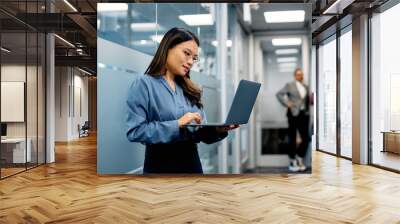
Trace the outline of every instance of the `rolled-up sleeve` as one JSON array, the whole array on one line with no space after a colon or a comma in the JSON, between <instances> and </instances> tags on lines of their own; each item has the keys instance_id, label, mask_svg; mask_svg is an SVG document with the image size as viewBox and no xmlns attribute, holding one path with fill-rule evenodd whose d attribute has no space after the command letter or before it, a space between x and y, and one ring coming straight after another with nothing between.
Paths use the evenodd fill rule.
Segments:
<instances>
[{"instance_id":1,"label":"rolled-up sleeve","mask_svg":"<svg viewBox=\"0 0 400 224\"><path fill-rule=\"evenodd\" d=\"M148 87L145 82L142 78L137 78L131 85L128 93L127 104L127 119L126 117L127 129L126 134L129 141L134 142L139 142L145 144L149 144L168 143L178 140L180 134L178 120L162 121L148 121L149 113L149 94Z\"/></svg>"}]
</instances>

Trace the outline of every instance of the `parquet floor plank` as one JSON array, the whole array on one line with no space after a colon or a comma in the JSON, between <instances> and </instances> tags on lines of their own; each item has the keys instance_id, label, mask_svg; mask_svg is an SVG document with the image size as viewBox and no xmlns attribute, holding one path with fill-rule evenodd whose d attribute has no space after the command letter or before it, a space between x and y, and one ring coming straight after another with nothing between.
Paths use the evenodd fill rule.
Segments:
<instances>
[{"instance_id":1,"label":"parquet floor plank","mask_svg":"<svg viewBox=\"0 0 400 224\"><path fill-rule=\"evenodd\" d=\"M400 175L369 166L355 165L349 161L318 152L313 152L313 174L293 174L205 176L172 176L96 175L96 136L80 139L80 141L56 144L56 163L42 166L0 181L0 223L140 223L353 223L400 223Z\"/></svg>"}]
</instances>

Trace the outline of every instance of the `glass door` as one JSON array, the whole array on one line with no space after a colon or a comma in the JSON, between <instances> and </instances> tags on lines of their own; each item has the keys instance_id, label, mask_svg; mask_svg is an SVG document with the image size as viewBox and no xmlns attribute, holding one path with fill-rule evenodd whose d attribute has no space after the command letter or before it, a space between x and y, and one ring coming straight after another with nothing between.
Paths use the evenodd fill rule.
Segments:
<instances>
[{"instance_id":1,"label":"glass door","mask_svg":"<svg viewBox=\"0 0 400 224\"><path fill-rule=\"evenodd\" d=\"M331 153L336 154L336 134L337 130L336 119L336 96L337 98L336 79L337 75L336 68L336 34L323 43L319 45L318 52L318 97L317 101L318 119L318 142L317 149Z\"/></svg>"},{"instance_id":2,"label":"glass door","mask_svg":"<svg viewBox=\"0 0 400 224\"><path fill-rule=\"evenodd\" d=\"M347 158L352 158L352 38L351 25L341 31L340 42L340 155Z\"/></svg>"}]
</instances>

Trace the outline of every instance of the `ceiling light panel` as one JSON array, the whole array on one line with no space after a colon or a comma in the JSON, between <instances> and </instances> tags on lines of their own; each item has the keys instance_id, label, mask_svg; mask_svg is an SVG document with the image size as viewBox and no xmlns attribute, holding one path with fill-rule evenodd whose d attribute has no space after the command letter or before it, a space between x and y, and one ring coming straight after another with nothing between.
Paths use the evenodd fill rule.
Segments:
<instances>
[{"instance_id":1,"label":"ceiling light panel","mask_svg":"<svg viewBox=\"0 0 400 224\"><path fill-rule=\"evenodd\" d=\"M278 64L280 68L295 68L297 64L298 63L291 62L289 63L280 63Z\"/></svg>"},{"instance_id":2,"label":"ceiling light panel","mask_svg":"<svg viewBox=\"0 0 400 224\"><path fill-rule=\"evenodd\" d=\"M3 51L7 53L10 53L12 51L6 48L2 47L0 48L2 52Z\"/></svg>"},{"instance_id":3,"label":"ceiling light panel","mask_svg":"<svg viewBox=\"0 0 400 224\"><path fill-rule=\"evenodd\" d=\"M64 3L68 5L74 12L78 12L78 11L68 0L64 0Z\"/></svg>"},{"instance_id":4,"label":"ceiling light panel","mask_svg":"<svg viewBox=\"0 0 400 224\"><path fill-rule=\"evenodd\" d=\"M293 62L297 62L298 58L296 57L279 57L278 59L277 57L277 61L278 63Z\"/></svg>"},{"instance_id":5,"label":"ceiling light panel","mask_svg":"<svg viewBox=\"0 0 400 224\"><path fill-rule=\"evenodd\" d=\"M75 45L74 45L70 42L60 36L56 34L53 35L63 42L73 48L75 48Z\"/></svg>"},{"instance_id":6,"label":"ceiling light panel","mask_svg":"<svg viewBox=\"0 0 400 224\"><path fill-rule=\"evenodd\" d=\"M273 41L272 42L273 46L289 46L300 45L302 42L300 38L275 38L271 40Z\"/></svg>"},{"instance_id":7,"label":"ceiling light panel","mask_svg":"<svg viewBox=\"0 0 400 224\"><path fill-rule=\"evenodd\" d=\"M112 12L123 11L127 11L128 9L128 4L126 3L98 3L97 6L97 11L100 12Z\"/></svg>"},{"instance_id":8,"label":"ceiling light panel","mask_svg":"<svg viewBox=\"0 0 400 224\"><path fill-rule=\"evenodd\" d=\"M298 51L300 50L293 48L289 49L279 49L275 50L275 54L280 55L296 54L300 52Z\"/></svg>"},{"instance_id":9,"label":"ceiling light panel","mask_svg":"<svg viewBox=\"0 0 400 224\"><path fill-rule=\"evenodd\" d=\"M266 23L281 23L300 22L304 22L305 16L305 11L301 10L293 10L291 11L278 11L264 12L264 15Z\"/></svg>"},{"instance_id":10,"label":"ceiling light panel","mask_svg":"<svg viewBox=\"0 0 400 224\"><path fill-rule=\"evenodd\" d=\"M213 25L214 23L213 18L211 14L194 14L192 15L180 15L179 18L181 20L186 24L189 26L200 26Z\"/></svg>"},{"instance_id":11,"label":"ceiling light panel","mask_svg":"<svg viewBox=\"0 0 400 224\"><path fill-rule=\"evenodd\" d=\"M226 45L227 47L231 47L232 45L232 40L226 40ZM218 42L219 41L215 40L213 42L212 40L212 45L216 47L218 46Z\"/></svg>"},{"instance_id":12,"label":"ceiling light panel","mask_svg":"<svg viewBox=\"0 0 400 224\"><path fill-rule=\"evenodd\" d=\"M289 73L290 71L290 73L294 72L295 68L281 68L280 67L279 72L284 73Z\"/></svg>"},{"instance_id":13,"label":"ceiling light panel","mask_svg":"<svg viewBox=\"0 0 400 224\"><path fill-rule=\"evenodd\" d=\"M155 31L155 30L160 28L159 24L155 23L131 23L131 25L130 26L132 31Z\"/></svg>"},{"instance_id":14,"label":"ceiling light panel","mask_svg":"<svg viewBox=\"0 0 400 224\"><path fill-rule=\"evenodd\" d=\"M155 42L160 43L163 37L163 35L151 35L150 38Z\"/></svg>"}]
</instances>

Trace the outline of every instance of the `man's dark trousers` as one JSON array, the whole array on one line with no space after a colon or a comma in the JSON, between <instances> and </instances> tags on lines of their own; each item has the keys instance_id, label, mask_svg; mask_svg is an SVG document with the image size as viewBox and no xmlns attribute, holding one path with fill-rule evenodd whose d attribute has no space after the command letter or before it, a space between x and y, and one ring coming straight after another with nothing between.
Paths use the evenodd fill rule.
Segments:
<instances>
[{"instance_id":1,"label":"man's dark trousers","mask_svg":"<svg viewBox=\"0 0 400 224\"><path fill-rule=\"evenodd\" d=\"M301 110L298 116L293 116L289 108L287 114L289 126L288 135L289 133L289 149L288 154L291 159L295 159L296 154L300 157L304 158L307 152L308 147L311 140L311 138L309 132L309 121L310 117L308 113L307 114L305 110ZM297 149L296 144L297 131L299 131L301 139L301 143L299 145Z\"/></svg>"}]
</instances>

